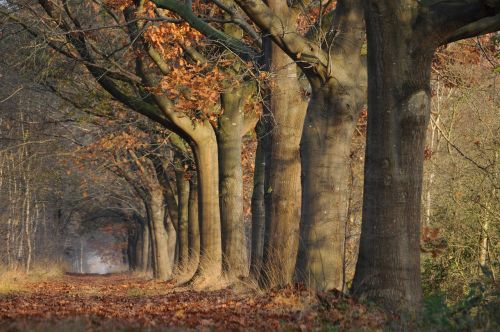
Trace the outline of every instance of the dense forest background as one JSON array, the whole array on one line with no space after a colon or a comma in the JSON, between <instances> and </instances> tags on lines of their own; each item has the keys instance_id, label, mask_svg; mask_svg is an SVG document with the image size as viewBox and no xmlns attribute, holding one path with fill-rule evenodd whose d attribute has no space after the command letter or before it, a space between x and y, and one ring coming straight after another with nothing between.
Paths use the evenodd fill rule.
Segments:
<instances>
[{"instance_id":1,"label":"dense forest background","mask_svg":"<svg viewBox=\"0 0 500 332\"><path fill-rule=\"evenodd\" d=\"M220 289L244 282L267 290L299 284L319 292L336 289L362 300L371 300L392 312L415 314L423 303L431 323L459 313L471 318L465 324L490 328L498 325L499 229L500 45L498 3L472 10L469 18L451 18L444 23L409 5L407 14L427 20L436 27L435 37L423 37L427 28L413 27L403 15L388 14L392 8L354 1L296 2L200 1L0 1L0 273L7 275L11 271L28 274L54 267L72 273L119 273L127 271L161 280L172 280L204 289ZM374 19L374 13L386 14L402 27L390 40L391 29ZM430 2L429 8L439 13L447 10ZM391 41L379 46L376 35Z\"/></svg>"}]
</instances>

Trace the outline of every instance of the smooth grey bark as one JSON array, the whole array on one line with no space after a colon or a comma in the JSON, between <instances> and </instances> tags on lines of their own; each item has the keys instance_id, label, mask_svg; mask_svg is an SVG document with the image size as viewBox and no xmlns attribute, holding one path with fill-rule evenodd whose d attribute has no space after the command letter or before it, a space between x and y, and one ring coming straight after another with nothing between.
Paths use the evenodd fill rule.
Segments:
<instances>
[{"instance_id":1,"label":"smooth grey bark","mask_svg":"<svg viewBox=\"0 0 500 332\"><path fill-rule=\"evenodd\" d=\"M164 226L166 230L168 237L168 242L167 240L168 248L168 257L170 266L172 270L176 267L176 254L177 240L178 238L176 230L174 226L174 224L168 215L169 214L165 214L165 217Z\"/></svg>"},{"instance_id":2,"label":"smooth grey bark","mask_svg":"<svg viewBox=\"0 0 500 332\"><path fill-rule=\"evenodd\" d=\"M219 181L217 153L218 149L214 129L207 119L198 122L194 126L192 120L176 111L172 100L163 95L151 94L152 99L161 112L166 121L162 121L162 125L168 125L171 130L188 141L194 154L198 172L199 208L200 233L201 237L200 244L200 259L198 268L193 281L203 286L207 286L213 282L217 282L222 274L221 224L220 220L218 179ZM155 49L145 41L141 39L150 58L161 72L165 74L164 70L170 70L169 65L160 57ZM139 76L150 86L156 86L154 77L148 71L141 58L136 58L139 69ZM137 28L132 36L138 36Z\"/></svg>"},{"instance_id":3,"label":"smooth grey bark","mask_svg":"<svg viewBox=\"0 0 500 332\"><path fill-rule=\"evenodd\" d=\"M141 224L140 235L140 241L138 241L138 254L139 252L138 261L138 270L142 272L146 272L147 270L148 263L149 241L149 230L147 229L147 225L143 224L142 226Z\"/></svg>"},{"instance_id":4,"label":"smooth grey bark","mask_svg":"<svg viewBox=\"0 0 500 332\"><path fill-rule=\"evenodd\" d=\"M303 190L302 205L301 241L297 266L297 280L305 282L309 286L316 289L343 289L343 275L345 228L348 213L350 161L349 157L352 137L360 107L357 97L356 83L352 81L350 86L344 85L347 91L343 92L335 83L327 91L313 89L306 118L301 145Z\"/></svg>"},{"instance_id":5,"label":"smooth grey bark","mask_svg":"<svg viewBox=\"0 0 500 332\"><path fill-rule=\"evenodd\" d=\"M298 77L298 69L292 59L275 44L271 42L270 49L267 55L269 59L270 70L273 74L273 80L270 90L270 117L267 149L265 195L265 238L262 269L261 270L261 282L268 287L283 286L293 283L293 279L299 242L299 232L301 212L301 174L300 143L307 104L300 87ZM286 2L272 0L267 2L272 10L279 10L287 7ZM285 24L294 24L296 16L291 14Z\"/></svg>"},{"instance_id":6,"label":"smooth grey bark","mask_svg":"<svg viewBox=\"0 0 500 332\"><path fill-rule=\"evenodd\" d=\"M363 10L359 1L343 1L338 3L334 19L336 29L343 39L335 42L330 53L330 65L333 69L331 75L326 81L318 84L316 76L308 76L311 83L312 93L307 111L301 143L302 171L302 210L300 243L296 271L296 279L315 289L344 289L343 268L344 264L345 226L348 216L350 160L350 148L354 131L360 111L365 103L366 91L366 70L362 62L361 52L364 36Z\"/></svg>"},{"instance_id":7,"label":"smooth grey bark","mask_svg":"<svg viewBox=\"0 0 500 332\"><path fill-rule=\"evenodd\" d=\"M259 0L234 0L260 28L266 31L275 43L294 60L308 78L312 91L312 96L307 111L301 142L302 170L302 211L300 227L301 236L296 270L297 280L319 289L337 288L342 289L343 263L343 244L344 240L343 231L347 216L344 202L348 202L349 192L336 192L343 189L345 180L340 178L349 165L344 146L350 145L352 133L346 134L349 129L353 130L356 121L366 96L365 84L366 74L361 61L361 49L364 39L363 9L360 0L339 0L334 13L324 16L326 25L318 26L311 35L301 36L294 25L288 24L288 19L296 9L282 6L277 10ZM331 176L335 172L340 172L339 176Z\"/></svg>"},{"instance_id":8,"label":"smooth grey bark","mask_svg":"<svg viewBox=\"0 0 500 332\"><path fill-rule=\"evenodd\" d=\"M135 251L136 257L136 262L134 270L141 271L143 270L143 237L144 233L143 229L144 225L140 225L138 229L138 231Z\"/></svg>"},{"instance_id":9,"label":"smooth grey bark","mask_svg":"<svg viewBox=\"0 0 500 332\"><path fill-rule=\"evenodd\" d=\"M196 178L191 178L189 181L190 188L189 193L189 199L188 206L189 210L188 221L188 232L189 254L189 260L190 266L197 266L199 261L200 251L200 235L198 215L198 191L196 182Z\"/></svg>"},{"instance_id":10,"label":"smooth grey bark","mask_svg":"<svg viewBox=\"0 0 500 332\"><path fill-rule=\"evenodd\" d=\"M174 186L173 181L168 174L167 169L168 162L161 159L154 155L150 155L150 159L154 168L158 181L162 187L164 198L164 203L166 208L166 212L164 215L164 226L167 232L168 238L168 255L170 264L172 268L176 266L177 250L179 241L178 240L179 237L178 232L180 220L179 207L175 192L173 186Z\"/></svg>"},{"instance_id":11,"label":"smooth grey bark","mask_svg":"<svg viewBox=\"0 0 500 332\"><path fill-rule=\"evenodd\" d=\"M142 236L141 263L140 268L141 272L147 272L149 268L151 266L150 257L151 257L150 250L151 246L150 241L151 236L150 233L149 224L145 223L142 228Z\"/></svg>"},{"instance_id":12,"label":"smooth grey bark","mask_svg":"<svg viewBox=\"0 0 500 332\"><path fill-rule=\"evenodd\" d=\"M178 263L180 268L184 270L187 265L189 260L189 246L188 231L189 205L189 181L186 177L184 168L180 160L177 160L175 174L176 172L176 178L178 198L178 218L177 233L179 253L179 258Z\"/></svg>"},{"instance_id":13,"label":"smooth grey bark","mask_svg":"<svg viewBox=\"0 0 500 332\"><path fill-rule=\"evenodd\" d=\"M242 135L244 119L244 115L242 107L243 94L243 87L231 88L221 94L222 107L223 111L219 118L219 123L217 133L217 138L219 150L219 173L220 179L219 183L221 218L223 261L225 271L228 277L235 277L246 276L248 272L247 254L243 210L243 173L241 157L242 149Z\"/></svg>"},{"instance_id":14,"label":"smooth grey bark","mask_svg":"<svg viewBox=\"0 0 500 332\"><path fill-rule=\"evenodd\" d=\"M201 143L192 146L197 165L198 201L200 228L200 256L198 269L194 276L193 281L201 285L213 283L222 276L222 253L221 232L219 200L218 151L215 135L213 131L203 139L196 140Z\"/></svg>"},{"instance_id":15,"label":"smooth grey bark","mask_svg":"<svg viewBox=\"0 0 500 332\"><path fill-rule=\"evenodd\" d=\"M219 185L221 218L223 265L226 276L230 279L247 276L249 269L245 230L244 224L243 199L242 137L246 132L244 106L245 102L249 97L244 95L250 93L248 82L243 81L237 85L230 86L226 82L226 86L221 95L221 107L222 111L218 119L218 125L216 130L219 152ZM235 63L224 69L229 75L244 75L241 71L242 64L239 58L232 53L227 54ZM224 33L232 38L243 39L243 32L240 26L228 23L224 25ZM223 0L229 7L234 5L233 0ZM231 19L230 15L225 14L227 19Z\"/></svg>"},{"instance_id":16,"label":"smooth grey bark","mask_svg":"<svg viewBox=\"0 0 500 332\"><path fill-rule=\"evenodd\" d=\"M359 256L352 288L353 293L362 298L367 298L393 311L401 313L418 313L422 303L422 292L420 276L420 233L422 182L425 136L430 114L431 89L430 84L432 58L436 47L461 37L464 27L470 32L476 29L474 35L488 31L481 22L500 13L500 1L439 1L419 2L407 0L394 1L366 0L365 5L368 39L368 70L369 78L368 117L363 214Z\"/></svg>"},{"instance_id":17,"label":"smooth grey bark","mask_svg":"<svg viewBox=\"0 0 500 332\"><path fill-rule=\"evenodd\" d=\"M257 279L259 278L263 259L264 243L265 221L264 187L265 180L266 150L265 125L261 119L256 128L258 142L255 161L253 184L253 189L251 201L252 221L251 255L250 271L253 277Z\"/></svg>"},{"instance_id":18,"label":"smooth grey bark","mask_svg":"<svg viewBox=\"0 0 500 332\"><path fill-rule=\"evenodd\" d=\"M164 222L166 213L165 208L163 192L163 188L160 187L155 190L151 190L149 193L149 198L148 207L150 211L150 221L153 244L154 266L153 270L155 278L167 280L171 277L173 267L171 263L171 259L169 253L169 239L166 227Z\"/></svg>"}]
</instances>

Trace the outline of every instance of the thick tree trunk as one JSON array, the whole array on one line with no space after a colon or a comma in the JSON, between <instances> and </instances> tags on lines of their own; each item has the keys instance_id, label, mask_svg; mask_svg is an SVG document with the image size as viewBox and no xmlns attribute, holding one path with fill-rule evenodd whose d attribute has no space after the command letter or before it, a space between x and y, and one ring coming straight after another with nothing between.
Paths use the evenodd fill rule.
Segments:
<instances>
[{"instance_id":1,"label":"thick tree trunk","mask_svg":"<svg viewBox=\"0 0 500 332\"><path fill-rule=\"evenodd\" d=\"M262 134L264 125L260 122L257 126L257 135L259 140L256 153L255 161L253 185L253 190L251 202L252 218L251 260L250 270L253 277L259 278L263 260L265 221L264 186L265 179L266 139Z\"/></svg>"},{"instance_id":2,"label":"thick tree trunk","mask_svg":"<svg viewBox=\"0 0 500 332\"><path fill-rule=\"evenodd\" d=\"M222 103L223 113L219 119L219 125L217 133L217 138L219 150L219 180L221 220L223 261L224 269L228 277L246 276L248 272L248 263L243 213L243 174L241 157L242 149L242 137L244 114L241 106L242 100L242 88L240 87L222 94Z\"/></svg>"},{"instance_id":3,"label":"thick tree trunk","mask_svg":"<svg viewBox=\"0 0 500 332\"><path fill-rule=\"evenodd\" d=\"M271 89L270 108L271 117L269 129L268 150L268 157L266 161L265 208L265 235L264 254L261 272L261 280L265 285L271 287L292 284L299 242L299 232L301 209L301 178L300 143L307 104L302 96L299 84L296 65L280 48L273 43L271 47L271 69L274 79Z\"/></svg>"},{"instance_id":4,"label":"thick tree trunk","mask_svg":"<svg viewBox=\"0 0 500 332\"><path fill-rule=\"evenodd\" d=\"M197 183L195 178L189 180L190 187L189 194L189 211L188 226L189 260L189 265L195 267L199 264L200 248L200 238L199 219L198 192Z\"/></svg>"},{"instance_id":5,"label":"thick tree trunk","mask_svg":"<svg viewBox=\"0 0 500 332\"><path fill-rule=\"evenodd\" d=\"M156 278L163 280L167 280L171 277L172 271L172 266L169 255L169 243L167 230L164 223L165 215L165 209L163 191L162 187L150 192L149 205L151 220L151 227L153 243L154 263L154 274Z\"/></svg>"},{"instance_id":6,"label":"thick tree trunk","mask_svg":"<svg viewBox=\"0 0 500 332\"><path fill-rule=\"evenodd\" d=\"M219 198L219 187L217 143L215 135L212 131L210 134L199 138L193 148L197 163L198 185L198 194L200 229L200 259L198 269L195 275L195 281L203 285L217 282L222 273L222 256L221 233Z\"/></svg>"},{"instance_id":7,"label":"thick tree trunk","mask_svg":"<svg viewBox=\"0 0 500 332\"><path fill-rule=\"evenodd\" d=\"M301 241L297 266L297 279L316 289L343 289L343 273L345 230L345 225L348 211L349 193L349 159L352 136L357 120L357 109L358 101L355 96L355 91L344 90L333 84L324 90L313 89L311 100L307 112L301 146L303 186L302 203Z\"/></svg>"},{"instance_id":8,"label":"thick tree trunk","mask_svg":"<svg viewBox=\"0 0 500 332\"><path fill-rule=\"evenodd\" d=\"M188 231L189 205L189 180L186 178L184 169L182 168L180 169L176 169L176 176L178 199L178 220L177 233L179 253L179 268L183 270L186 266L189 260L189 246ZM175 165L181 167L183 165Z\"/></svg>"},{"instance_id":9,"label":"thick tree trunk","mask_svg":"<svg viewBox=\"0 0 500 332\"><path fill-rule=\"evenodd\" d=\"M360 249L353 286L354 294L374 301L393 311L414 313L419 310L422 299L420 271L420 232L423 156L426 130L430 113L430 70L434 48L419 42L415 39L407 16L400 19L384 19L386 12L379 12L377 6L373 6L367 14L369 90L369 106L365 174L363 216Z\"/></svg>"}]
</instances>

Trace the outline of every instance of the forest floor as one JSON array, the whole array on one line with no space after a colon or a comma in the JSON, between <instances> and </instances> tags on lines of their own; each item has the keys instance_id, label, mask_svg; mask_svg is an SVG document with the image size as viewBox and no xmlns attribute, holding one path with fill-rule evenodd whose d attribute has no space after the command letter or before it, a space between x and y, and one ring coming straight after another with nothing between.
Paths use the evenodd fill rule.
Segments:
<instances>
[{"instance_id":1,"label":"forest floor","mask_svg":"<svg viewBox=\"0 0 500 332\"><path fill-rule=\"evenodd\" d=\"M113 274L111 275L67 275L43 281L25 283L22 288L0 293L0 331L181 331L190 330L213 331L271 331L276 330L295 331L380 330L387 323L387 316L378 310L361 305L346 297L333 292L313 295L305 289L291 288L264 292L247 287L241 287L212 291L198 291L188 288L175 287L173 283L153 281L126 274Z\"/></svg>"}]
</instances>

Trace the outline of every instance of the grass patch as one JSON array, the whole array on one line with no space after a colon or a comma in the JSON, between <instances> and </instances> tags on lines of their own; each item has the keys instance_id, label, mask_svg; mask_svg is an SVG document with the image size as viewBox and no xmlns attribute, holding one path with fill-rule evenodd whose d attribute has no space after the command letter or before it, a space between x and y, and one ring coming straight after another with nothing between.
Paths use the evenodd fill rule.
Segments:
<instances>
[{"instance_id":1,"label":"grass patch","mask_svg":"<svg viewBox=\"0 0 500 332\"><path fill-rule=\"evenodd\" d=\"M28 284L38 282L44 281L55 278L58 278L64 275L64 268L59 265L52 264L50 265L33 267L29 273L27 273L18 269L9 269L0 265L0 294L5 294L27 291Z\"/></svg>"},{"instance_id":2,"label":"grass patch","mask_svg":"<svg viewBox=\"0 0 500 332\"><path fill-rule=\"evenodd\" d=\"M139 297L148 295L147 292L143 289L134 287L127 290L127 296L135 297Z\"/></svg>"}]
</instances>

